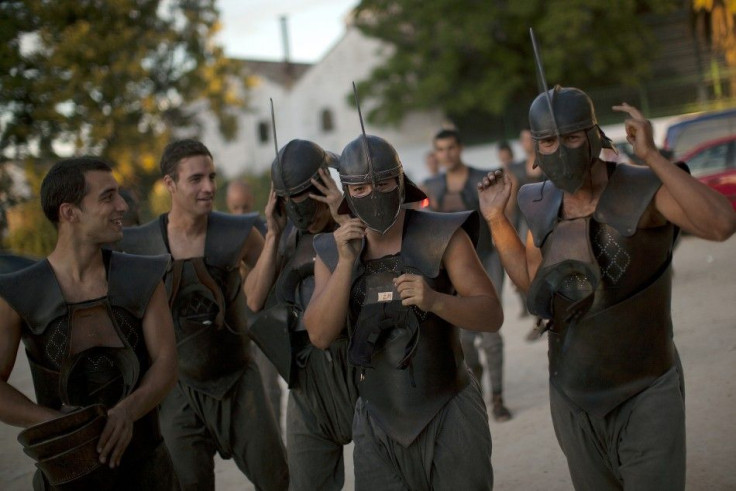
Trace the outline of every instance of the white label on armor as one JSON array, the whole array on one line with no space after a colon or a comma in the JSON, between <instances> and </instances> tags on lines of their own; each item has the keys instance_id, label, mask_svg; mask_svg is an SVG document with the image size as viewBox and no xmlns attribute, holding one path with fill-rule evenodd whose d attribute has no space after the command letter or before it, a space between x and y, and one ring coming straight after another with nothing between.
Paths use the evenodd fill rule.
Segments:
<instances>
[{"instance_id":1,"label":"white label on armor","mask_svg":"<svg viewBox=\"0 0 736 491\"><path fill-rule=\"evenodd\" d=\"M393 292L391 291L387 291L389 292L378 292L378 302L388 302L392 301L393 297Z\"/></svg>"}]
</instances>

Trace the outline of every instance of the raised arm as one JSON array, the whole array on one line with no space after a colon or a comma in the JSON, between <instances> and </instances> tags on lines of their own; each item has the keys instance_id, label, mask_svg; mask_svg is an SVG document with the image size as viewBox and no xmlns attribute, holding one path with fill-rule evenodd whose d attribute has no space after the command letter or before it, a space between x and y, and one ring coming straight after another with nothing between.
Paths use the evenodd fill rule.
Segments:
<instances>
[{"instance_id":1,"label":"raised arm","mask_svg":"<svg viewBox=\"0 0 736 491\"><path fill-rule=\"evenodd\" d=\"M613 106L613 110L627 113L631 117L625 120L627 139L632 145L637 156L646 162L663 183L655 196L654 204L657 210L668 220L689 233L708 240L723 241L729 238L736 230L736 215L727 198L682 170L662 156L654 144L651 125L636 107L624 103L617 106Z\"/></svg>"},{"instance_id":2,"label":"raised arm","mask_svg":"<svg viewBox=\"0 0 736 491\"><path fill-rule=\"evenodd\" d=\"M8 383L9 378L15 363L21 337L21 320L17 313L11 308L5 300L0 297L0 420L9 425L25 428L61 416L61 412L36 404Z\"/></svg>"},{"instance_id":3,"label":"raised arm","mask_svg":"<svg viewBox=\"0 0 736 491\"><path fill-rule=\"evenodd\" d=\"M281 204L272 187L265 210L267 225L267 232L264 240L258 232L252 244L246 243L246 254L243 259L252 268L245 280L244 289L248 306L252 311L257 312L261 310L277 277L278 244L286 224L286 216L281 208ZM256 231L255 228L248 239L249 241ZM261 238L260 243L256 243L257 238Z\"/></svg>"},{"instance_id":4,"label":"raised arm","mask_svg":"<svg viewBox=\"0 0 736 491\"><path fill-rule=\"evenodd\" d=\"M304 321L312 344L321 349L327 349L332 341L337 338L345 326L349 305L349 298L353 267L355 260L360 249L361 240L365 235L365 226L359 219L353 218L343 223L334 233L339 255L338 263L332 272L318 256L314 267L315 289L304 315Z\"/></svg>"},{"instance_id":5,"label":"raised arm","mask_svg":"<svg viewBox=\"0 0 736 491\"><path fill-rule=\"evenodd\" d=\"M109 462L111 468L117 467L124 452L132 437L133 423L152 410L159 404L173 387L177 379L177 356L172 317L169 309L164 284L160 283L156 289L146 309L142 324L145 344L151 360L151 365L137 389L108 410L108 421L99 440L98 448L101 463Z\"/></svg>"},{"instance_id":6,"label":"raised arm","mask_svg":"<svg viewBox=\"0 0 736 491\"><path fill-rule=\"evenodd\" d=\"M484 270L470 239L464 230L458 229L453 235L444 253L442 262L457 293L453 295L438 292L430 288L423 276L412 274L403 274L394 280L404 305L414 305L427 312L431 312L454 325L467 330L495 332L500 328L504 320L502 307L493 284Z\"/></svg>"},{"instance_id":7,"label":"raised arm","mask_svg":"<svg viewBox=\"0 0 736 491\"><path fill-rule=\"evenodd\" d=\"M536 271L534 265L535 259L526 257L528 249L519 237L517 232L504 213L513 188L512 180L506 173L498 171L488 173L478 185L478 189L481 214L490 228L494 246L498 252L502 265L513 282L521 291L526 292Z\"/></svg>"}]
</instances>

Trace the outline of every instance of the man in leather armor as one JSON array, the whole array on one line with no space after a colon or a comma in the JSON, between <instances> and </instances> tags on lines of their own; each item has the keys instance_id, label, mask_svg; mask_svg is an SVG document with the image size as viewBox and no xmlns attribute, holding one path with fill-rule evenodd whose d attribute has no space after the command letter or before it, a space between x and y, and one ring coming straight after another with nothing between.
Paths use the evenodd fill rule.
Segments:
<instances>
[{"instance_id":1,"label":"man in leather armor","mask_svg":"<svg viewBox=\"0 0 736 491\"><path fill-rule=\"evenodd\" d=\"M17 271L0 276L0 418L7 424L26 428L19 438L26 453L38 463L33 489L178 489L172 463L159 431L156 407L175 384L177 367L174 333L162 278L169 262L168 256L150 257L134 256L103 250L102 246L122 238L122 218L128 209L108 164L95 157L80 157L57 162L48 173L41 186L41 200L44 213L59 231L54 251L45 259ZM21 339L26 349L36 394L35 404L7 383ZM88 412L93 418L82 428L67 425Z\"/></svg>"},{"instance_id":2,"label":"man in leather armor","mask_svg":"<svg viewBox=\"0 0 736 491\"><path fill-rule=\"evenodd\" d=\"M442 212L453 212L467 210L478 210L479 206L476 185L488 172L466 165L462 160L462 144L459 132L451 129L444 129L436 134L433 141L434 152L445 171L425 181L424 188L429 198L429 206L432 210ZM486 359L491 389L492 413L496 421L508 421L512 415L503 402L503 357L504 351L503 338L499 332L479 332L462 330L460 336L467 363L482 386L483 367L479 355L479 349L483 351ZM500 296L502 292L505 275L497 253L494 248L485 222L481 222L477 248L477 252L486 271Z\"/></svg>"},{"instance_id":3,"label":"man in leather armor","mask_svg":"<svg viewBox=\"0 0 736 491\"><path fill-rule=\"evenodd\" d=\"M174 263L164 279L173 317L179 363L179 381L161 405L160 422L182 489L214 489L214 455L216 451L224 458L233 458L239 469L260 489L276 490L288 488L288 472L284 449L273 412L266 398L259 371L251 356L246 321L246 298L249 305L263 302L255 288L269 265L256 263L263 245L274 239L270 231L265 238L254 227L258 214L232 215L213 211L216 173L211 153L200 141L182 140L170 143L164 150L160 165L164 182L171 197L171 210L143 226L127 229L119 247L126 252L143 253L170 253ZM252 268L244 282L239 271L242 262Z\"/></svg>"},{"instance_id":4,"label":"man in leather armor","mask_svg":"<svg viewBox=\"0 0 736 491\"><path fill-rule=\"evenodd\" d=\"M358 398L353 425L355 480L357 490L491 489L493 484L490 429L479 385L465 365L457 328L481 331L499 330L504 317L493 285L482 268L472 242L478 232L475 212L441 213L412 210L403 206L427 198L405 175L395 150L388 142L376 136L362 135L347 145L340 156L339 170L345 196L340 210L353 215L332 234L319 234L313 242L317 257L314 268L315 288L304 318L312 345L325 350L342 334L347 318L349 338L348 360L358 368Z\"/></svg>"},{"instance_id":5,"label":"man in leather armor","mask_svg":"<svg viewBox=\"0 0 736 491\"><path fill-rule=\"evenodd\" d=\"M348 339L346 329L324 351L315 348L309 341L302 317L314 290L314 264L316 255L312 242L315 234L333 232L338 225L330 210L337 209L343 195L330 176L328 167L336 167L338 157L310 141L292 140L281 149L271 167L273 187L266 210L267 219L281 239L264 248L261 254L276 257L278 277L271 282L262 282L260 286L271 291L261 315L255 318L250 331L274 338L276 332L287 333L274 348L282 352L275 355L284 378L290 387L286 419L286 438L289 457L289 471L292 491L331 490L340 491L344 484L343 447L352 441L351 429L357 393L355 382L355 368L349 365L347 358Z\"/></svg>"},{"instance_id":6,"label":"man in leather armor","mask_svg":"<svg viewBox=\"0 0 736 491\"><path fill-rule=\"evenodd\" d=\"M635 166L602 161L598 154L611 144L598 127L591 99L579 89L558 86L537 96L530 108L530 124L535 143L536 161L550 181L523 186L517 199L530 228L524 246L503 212L511 190L511 179L500 173L489 173L479 187L481 209L511 280L527 293L530 312L552 320L549 332L550 407L557 439L567 459L575 489L685 489L685 417L683 377L674 344L670 312L672 247L679 229L708 240L726 240L736 230L736 216L726 198L690 176L687 171L662 157L653 142L651 125L637 109L625 103L612 108L629 115L625 122L627 139L646 166Z\"/></svg>"}]
</instances>

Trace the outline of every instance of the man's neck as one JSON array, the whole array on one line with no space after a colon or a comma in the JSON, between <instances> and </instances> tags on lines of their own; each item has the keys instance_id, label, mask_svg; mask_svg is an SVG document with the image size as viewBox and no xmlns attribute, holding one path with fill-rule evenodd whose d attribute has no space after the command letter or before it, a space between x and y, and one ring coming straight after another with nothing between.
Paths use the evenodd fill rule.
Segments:
<instances>
[{"instance_id":1,"label":"man's neck","mask_svg":"<svg viewBox=\"0 0 736 491\"><path fill-rule=\"evenodd\" d=\"M467 175L468 171L468 166L461 161L455 165L446 169L447 176L456 176L454 177L460 176Z\"/></svg>"},{"instance_id":2,"label":"man's neck","mask_svg":"<svg viewBox=\"0 0 736 491\"><path fill-rule=\"evenodd\" d=\"M102 253L101 244L85 242L60 231L56 246L52 253L47 258L54 272L66 301L71 302L77 302L107 295L107 285L105 268Z\"/></svg>"},{"instance_id":3,"label":"man's neck","mask_svg":"<svg viewBox=\"0 0 736 491\"><path fill-rule=\"evenodd\" d=\"M168 226L181 232L187 235L196 236L206 233L209 214L197 215L187 212L178 207L173 206L168 215Z\"/></svg>"}]
</instances>

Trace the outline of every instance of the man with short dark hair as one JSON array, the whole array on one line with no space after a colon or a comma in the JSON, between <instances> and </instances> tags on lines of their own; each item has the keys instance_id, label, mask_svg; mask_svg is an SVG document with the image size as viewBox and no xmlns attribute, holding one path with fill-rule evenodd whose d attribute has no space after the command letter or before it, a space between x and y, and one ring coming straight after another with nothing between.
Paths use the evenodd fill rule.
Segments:
<instances>
[{"instance_id":1,"label":"man with short dark hair","mask_svg":"<svg viewBox=\"0 0 736 491\"><path fill-rule=\"evenodd\" d=\"M223 458L233 458L239 469L260 489L287 489L288 479L285 452L273 413L266 399L259 371L250 353L246 322L246 302L260 304L263 300L254 288L271 264L255 265L265 240L253 226L258 215L230 215L213 211L216 172L211 154L205 145L195 140L181 140L169 144L162 155L161 168L164 182L171 196L171 210L145 225L126 230L121 246L122 250L140 253L169 252L175 261L165 280L175 326L180 370L178 383L162 404L161 413L162 430L183 489L214 489L214 454L218 451ZM252 268L244 283L239 268L242 262ZM270 231L266 235L266 242L274 240Z\"/></svg>"},{"instance_id":2,"label":"man with short dark hair","mask_svg":"<svg viewBox=\"0 0 736 491\"><path fill-rule=\"evenodd\" d=\"M169 257L139 257L103 250L102 246L122 238L122 220L127 208L108 164L92 156L59 161L44 178L41 189L41 200L44 213L59 231L55 249L47 258L19 271L0 277L0 419L9 424L28 428L19 437L27 454L36 460L40 471L34 479L34 489L138 489L173 489L177 488L171 460L159 432L156 407L175 383L177 369L174 333L162 278L168 264ZM7 383L22 338L33 376L37 403L31 401ZM95 416L90 426L63 428L87 412ZM95 445L100 461L90 459L89 445Z\"/></svg>"},{"instance_id":3,"label":"man with short dark hair","mask_svg":"<svg viewBox=\"0 0 736 491\"><path fill-rule=\"evenodd\" d=\"M443 129L436 134L433 141L435 155L445 171L436 176L425 181L424 185L429 201L429 205L432 210L443 212L454 212L468 210L479 210L476 186L487 172L466 165L462 160L463 147L459 131L452 129ZM480 347L485 353L492 393L491 400L494 419L498 421L505 421L511 419L511 414L504 404L503 397L503 339L498 332L477 332L461 329L461 340L467 363L482 387L483 368L476 345L476 338L480 340ZM486 271L500 296L503 288L504 273L497 254L494 249L487 226L482 220L481 229L477 247L477 252Z\"/></svg>"}]
</instances>

